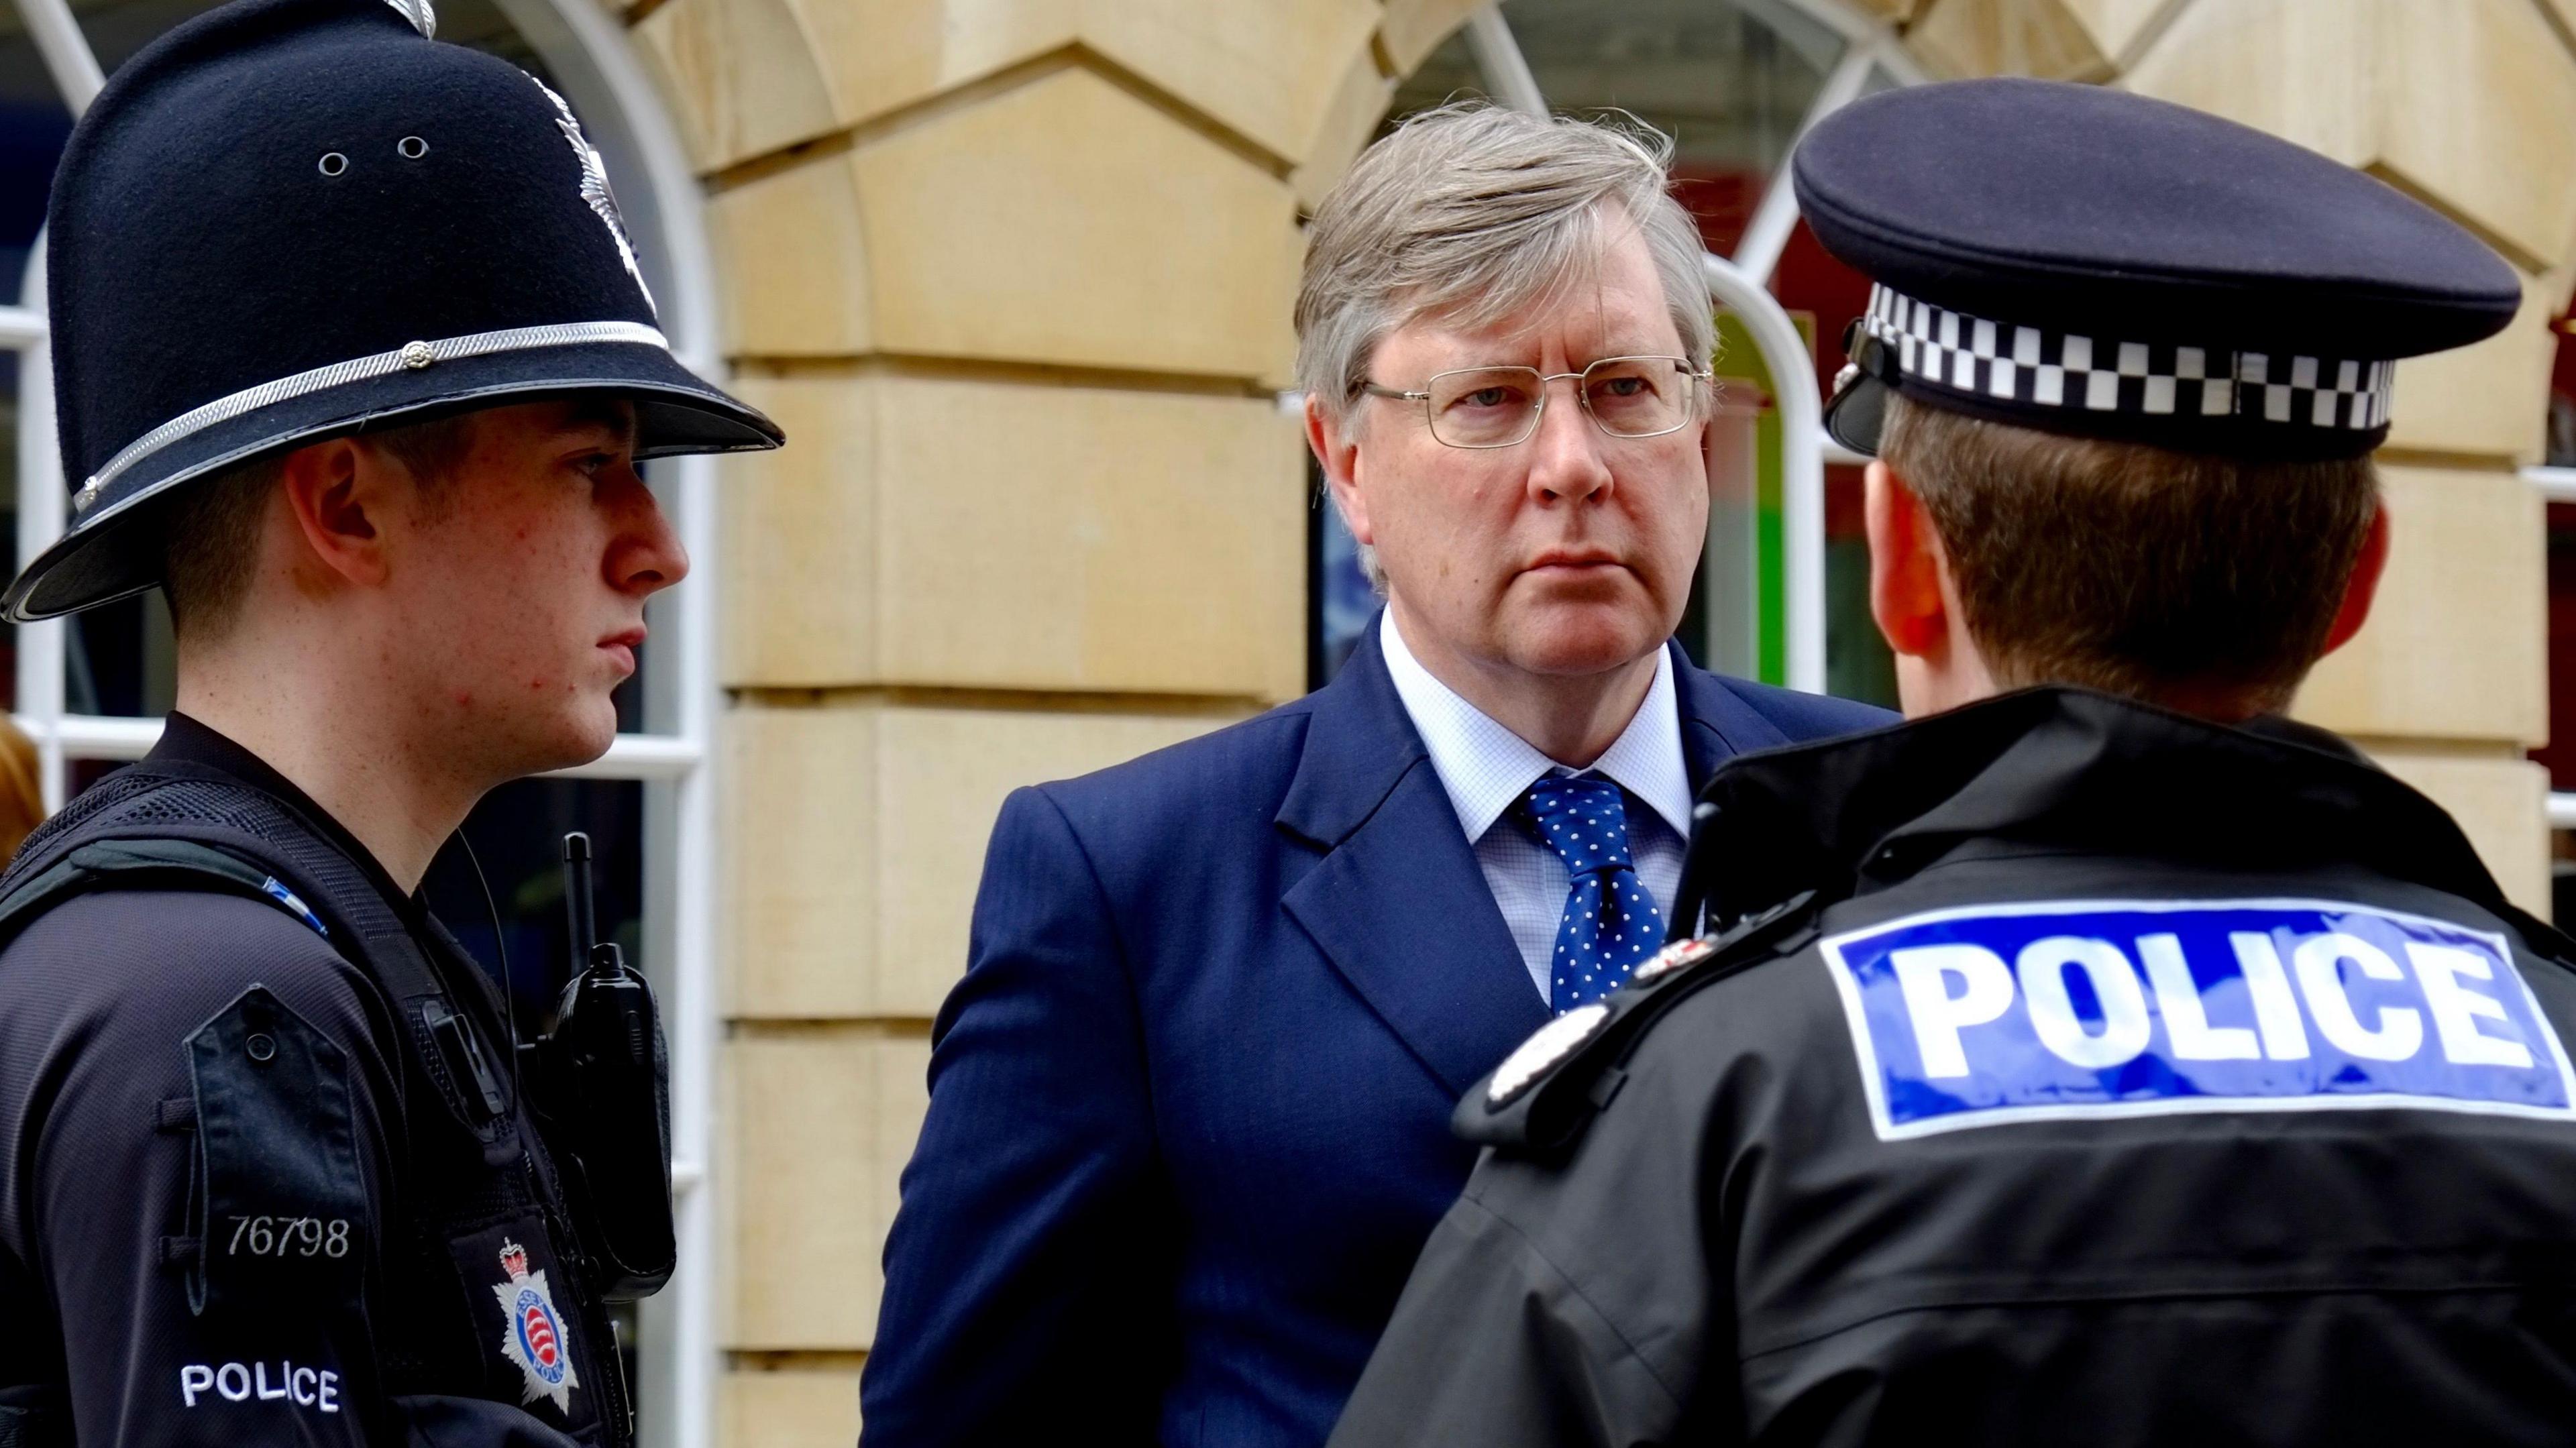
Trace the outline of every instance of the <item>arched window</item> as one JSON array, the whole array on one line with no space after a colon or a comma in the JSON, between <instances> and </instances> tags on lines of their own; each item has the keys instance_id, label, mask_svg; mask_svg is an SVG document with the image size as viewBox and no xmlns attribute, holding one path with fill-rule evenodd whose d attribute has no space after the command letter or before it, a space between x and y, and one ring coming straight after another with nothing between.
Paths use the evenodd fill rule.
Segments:
<instances>
[{"instance_id":1,"label":"arched window","mask_svg":"<svg viewBox=\"0 0 2576 1448\"><path fill-rule=\"evenodd\" d=\"M1784 169L1795 139L1818 119L1861 95L1922 79L1885 24L1843 0L1510 0L1478 11L1398 87L1387 124L1449 99L1478 96L1539 113L1629 112L1675 138L1675 193L1697 221L1708 249L1772 291L1808 339L1820 388L1843 366L1842 331L1866 301L1867 282L1822 253L1799 220ZM1700 663L1745 677L1789 683L1791 547L1820 546L1823 557L1803 560L1824 576L1824 687L1840 695L1893 704L1892 666L1866 611L1866 551L1859 535L1859 468L1829 447L1822 539L1793 542L1783 496L1784 441L1768 369L1743 321L1721 312L1721 405L1711 429L1713 500L1708 548L1679 637ZM1327 507L1317 513L1312 582L1314 682L1330 677L1375 606L1347 534Z\"/></svg>"},{"instance_id":2,"label":"arched window","mask_svg":"<svg viewBox=\"0 0 2576 1448\"><path fill-rule=\"evenodd\" d=\"M715 1033L711 983L713 814L707 764L716 693L711 660L714 550L710 461L690 457L651 463L648 476L696 561L696 578L650 605L651 642L617 699L621 733L607 757L564 776L513 783L489 796L464 827L493 893L490 910L462 851L443 852L424 885L442 917L497 976L504 949L521 1033L532 1034L568 973L557 850L565 830L587 829L600 844L599 922L658 983L670 1040L683 1271L619 1329L646 1443L709 1442L717 1360L707 1267L714 1243L704 1179ZM73 121L114 67L209 0L17 0L0 18L0 431L0 504L22 565L61 535L67 504L55 442L44 308L41 230L48 186ZM697 185L621 30L595 0L438 0L439 38L487 49L537 74L570 100L605 157L667 333L682 358L706 376L721 376ZM168 612L157 592L73 618L0 629L0 694L38 746L48 806L152 746L175 691Z\"/></svg>"}]
</instances>

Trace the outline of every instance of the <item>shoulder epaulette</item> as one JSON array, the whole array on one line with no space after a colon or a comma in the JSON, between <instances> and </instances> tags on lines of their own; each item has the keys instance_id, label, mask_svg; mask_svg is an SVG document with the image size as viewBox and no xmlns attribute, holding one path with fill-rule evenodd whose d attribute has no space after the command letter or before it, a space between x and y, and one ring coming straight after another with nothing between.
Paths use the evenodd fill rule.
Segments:
<instances>
[{"instance_id":1,"label":"shoulder epaulette","mask_svg":"<svg viewBox=\"0 0 2576 1448\"><path fill-rule=\"evenodd\" d=\"M1813 937L1823 902L1811 889L1742 920L1721 934L1673 942L1637 968L1630 984L1601 1001L1570 1010L1539 1029L1469 1092L1453 1114L1453 1132L1467 1141L1526 1151L1550 1151L1574 1142L1594 1113L1608 1104L1626 1078L1618 1066L1653 1020L1698 990L1751 966L1795 952Z\"/></svg>"},{"instance_id":2,"label":"shoulder epaulette","mask_svg":"<svg viewBox=\"0 0 2576 1448\"><path fill-rule=\"evenodd\" d=\"M35 916L74 895L110 888L138 889L160 887L219 890L254 897L280 907L327 940L332 932L307 903L270 873L228 851L190 840L146 838L101 839L72 848L63 858L19 880L0 895L0 945L4 945Z\"/></svg>"}]
</instances>

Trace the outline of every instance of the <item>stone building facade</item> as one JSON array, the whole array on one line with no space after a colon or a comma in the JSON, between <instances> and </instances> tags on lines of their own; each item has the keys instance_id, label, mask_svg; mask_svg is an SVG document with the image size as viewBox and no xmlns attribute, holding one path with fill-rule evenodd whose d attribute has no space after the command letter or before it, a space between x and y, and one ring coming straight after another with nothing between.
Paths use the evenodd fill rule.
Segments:
<instances>
[{"instance_id":1,"label":"stone building facade","mask_svg":"<svg viewBox=\"0 0 2576 1448\"><path fill-rule=\"evenodd\" d=\"M1399 85L1479 8L1465 0L643 0L619 12L682 133L707 196L727 354L741 392L786 425L788 451L727 463L721 581L724 1065L717 1120L722 1443L847 1444L877 1308L879 1248L922 1111L930 1020L961 966L984 835L1010 786L1099 767L1286 700L1306 688L1309 491L1289 387L1300 216L1375 131ZM2396 546L2374 624L2318 672L2300 706L2454 809L2516 898L2548 908L2547 779L2525 756L2549 732L2542 503L2516 469L2539 461L2555 330L2576 261L2576 0L1793 0L1887 29L1929 75L2031 74L2112 84L2215 111L2290 137L2402 187L2474 229L2525 273L2530 302L2511 331L2475 349L2401 366L2387 475Z\"/></svg>"}]
</instances>

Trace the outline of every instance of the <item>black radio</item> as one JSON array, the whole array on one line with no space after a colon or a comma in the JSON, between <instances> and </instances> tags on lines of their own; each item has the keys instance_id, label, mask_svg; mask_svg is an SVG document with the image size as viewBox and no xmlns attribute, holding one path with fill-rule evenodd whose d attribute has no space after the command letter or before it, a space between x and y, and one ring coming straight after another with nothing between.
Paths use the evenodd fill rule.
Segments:
<instances>
[{"instance_id":1,"label":"black radio","mask_svg":"<svg viewBox=\"0 0 2576 1448\"><path fill-rule=\"evenodd\" d=\"M554 1029L541 1045L548 1088L544 1102L566 1182L566 1194L594 1269L595 1286L607 1298L638 1298L660 1290L675 1269L676 1247L672 1205L667 1053L651 985L625 962L617 944L596 940L589 838L578 831L564 837L564 870L574 973L561 998Z\"/></svg>"}]
</instances>

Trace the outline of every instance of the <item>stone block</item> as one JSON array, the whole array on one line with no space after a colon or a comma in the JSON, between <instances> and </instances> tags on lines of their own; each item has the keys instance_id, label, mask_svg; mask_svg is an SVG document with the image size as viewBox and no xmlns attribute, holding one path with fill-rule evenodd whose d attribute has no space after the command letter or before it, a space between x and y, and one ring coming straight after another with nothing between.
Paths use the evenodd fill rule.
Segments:
<instances>
[{"instance_id":1,"label":"stone block","mask_svg":"<svg viewBox=\"0 0 2576 1448\"><path fill-rule=\"evenodd\" d=\"M2188 4L2120 79L2124 88L2221 115L2289 139L2351 165L2368 165L2375 153L2376 0L2226 0L2219 4Z\"/></svg>"},{"instance_id":2,"label":"stone block","mask_svg":"<svg viewBox=\"0 0 2576 1448\"><path fill-rule=\"evenodd\" d=\"M2401 744L2373 745L2371 756L2388 771L2442 805L2460 826L2509 900L2546 920L2552 913L2550 842L2546 815L2547 773L2540 765L2515 757L2491 757L2410 749Z\"/></svg>"},{"instance_id":3,"label":"stone block","mask_svg":"<svg viewBox=\"0 0 2576 1448\"><path fill-rule=\"evenodd\" d=\"M638 51L668 102L694 164L701 172L717 170L832 131L839 126L823 72L797 14L782 0L667 0L632 29Z\"/></svg>"},{"instance_id":4,"label":"stone block","mask_svg":"<svg viewBox=\"0 0 2576 1448\"><path fill-rule=\"evenodd\" d=\"M726 458L718 494L723 515L723 677L734 682L803 685L872 681L877 677L877 556L875 394L870 384L852 378L745 378L734 379L734 391L778 422L792 441L782 450Z\"/></svg>"},{"instance_id":5,"label":"stone block","mask_svg":"<svg viewBox=\"0 0 2576 1448\"><path fill-rule=\"evenodd\" d=\"M998 97L937 115L861 145L852 157L867 218L878 346L892 352L1235 377L1281 386L1292 365L1290 314L1300 257L1293 191L1240 154L1086 68L1057 71Z\"/></svg>"},{"instance_id":6,"label":"stone block","mask_svg":"<svg viewBox=\"0 0 2576 1448\"><path fill-rule=\"evenodd\" d=\"M722 1388L720 1448L849 1448L859 1435L859 1375L851 1371L788 1369L777 1371L737 1371L726 1374Z\"/></svg>"},{"instance_id":7,"label":"stone block","mask_svg":"<svg viewBox=\"0 0 2576 1448\"><path fill-rule=\"evenodd\" d=\"M1333 94L1315 139L1290 179L1300 205L1310 213L1371 139L1391 104L1396 82L1379 72L1374 55L1364 51L1356 55Z\"/></svg>"},{"instance_id":8,"label":"stone block","mask_svg":"<svg viewBox=\"0 0 2576 1448\"><path fill-rule=\"evenodd\" d=\"M2576 0L2541 0L2560 28L2563 39L2576 48Z\"/></svg>"},{"instance_id":9,"label":"stone block","mask_svg":"<svg viewBox=\"0 0 2576 1448\"><path fill-rule=\"evenodd\" d=\"M2068 14L2083 26L2096 48L2116 66L2124 66L2135 58L2135 52L2178 13L2196 0L2061 0Z\"/></svg>"},{"instance_id":10,"label":"stone block","mask_svg":"<svg viewBox=\"0 0 2576 1448\"><path fill-rule=\"evenodd\" d=\"M2393 529L2389 564L2369 621L2352 643L2319 664L2297 702L2299 716L2348 735L2490 741L2512 749L2546 741L2548 728L2543 507L2535 492L2511 472L2385 467L2381 470Z\"/></svg>"},{"instance_id":11,"label":"stone block","mask_svg":"<svg viewBox=\"0 0 2576 1448\"><path fill-rule=\"evenodd\" d=\"M716 194L705 209L724 292L725 345L729 355L780 358L859 355L872 349L867 251L856 182L844 155L826 155Z\"/></svg>"},{"instance_id":12,"label":"stone block","mask_svg":"<svg viewBox=\"0 0 2576 1448\"><path fill-rule=\"evenodd\" d=\"M1130 73L1208 122L1275 158L1283 171L1308 153L1332 89L1352 57L1365 54L1379 12L1374 0L1269 0L1253 5L1212 5L1196 0L792 0L812 36L843 124L868 122L1028 61L1075 48Z\"/></svg>"},{"instance_id":13,"label":"stone block","mask_svg":"<svg viewBox=\"0 0 2576 1448\"><path fill-rule=\"evenodd\" d=\"M2247 122L2383 176L2472 226L2530 272L2557 266L2576 242L2576 63L2530 0L2233 0L2187 6L2138 61L2123 82L2136 90Z\"/></svg>"},{"instance_id":14,"label":"stone block","mask_svg":"<svg viewBox=\"0 0 2576 1448\"><path fill-rule=\"evenodd\" d=\"M880 643L881 671L890 681L1230 695L1282 700L1304 691L1304 538L1310 504L1293 422L1266 400L890 380L881 425L882 592L890 614Z\"/></svg>"},{"instance_id":15,"label":"stone block","mask_svg":"<svg viewBox=\"0 0 2576 1448\"><path fill-rule=\"evenodd\" d=\"M1398 75L1409 75L1466 22L1469 16L1491 0L1386 0L1379 30L1380 40ZM1873 6L1909 4L1912 0L1869 0Z\"/></svg>"},{"instance_id":16,"label":"stone block","mask_svg":"<svg viewBox=\"0 0 2576 1448\"><path fill-rule=\"evenodd\" d=\"M1304 541L1309 503L1295 421L1266 399L1015 382L884 375L755 388L765 400L802 390L813 400L793 408L810 423L767 475L791 481L745 490L731 507L732 532L793 569L748 562L727 579L733 648L727 682L749 686L816 687L863 684L1136 692L1286 699L1304 690ZM834 537L779 538L782 530L841 526L871 518L875 553L834 573Z\"/></svg>"},{"instance_id":17,"label":"stone block","mask_svg":"<svg viewBox=\"0 0 2576 1448\"><path fill-rule=\"evenodd\" d=\"M881 1249L899 1201L899 1172L909 1159L927 1108L928 1039L837 1032L739 1038L727 1043L725 1198L732 1249L731 1311L724 1344L736 1351L863 1350L872 1341L882 1288Z\"/></svg>"},{"instance_id":18,"label":"stone block","mask_svg":"<svg viewBox=\"0 0 2576 1448\"><path fill-rule=\"evenodd\" d=\"M2400 362L2396 378L2389 448L2463 456L2482 456L2513 464L2537 463L2544 453L2548 390L2558 337L2550 323L2567 298L2567 273L2536 277L2525 274L2525 302L2510 328L2478 344Z\"/></svg>"},{"instance_id":19,"label":"stone block","mask_svg":"<svg viewBox=\"0 0 2576 1448\"><path fill-rule=\"evenodd\" d=\"M2063 0L1936 0L1906 32L1907 47L1935 73L1953 77L2010 75L2072 80L2100 79L2110 72L2113 58Z\"/></svg>"},{"instance_id":20,"label":"stone block","mask_svg":"<svg viewBox=\"0 0 2576 1448\"><path fill-rule=\"evenodd\" d=\"M930 1017L965 968L970 914L990 833L1004 796L1019 786L1086 773L1221 726L1221 717L911 707L869 703L850 706L734 709L725 719L729 880L724 910L733 1014L743 1018Z\"/></svg>"},{"instance_id":21,"label":"stone block","mask_svg":"<svg viewBox=\"0 0 2576 1448\"><path fill-rule=\"evenodd\" d=\"M2376 103L2381 139L2374 167L2485 233L2529 270L2545 270L2566 263L2576 242L2576 63L2530 0L2375 0L2381 27Z\"/></svg>"}]
</instances>

